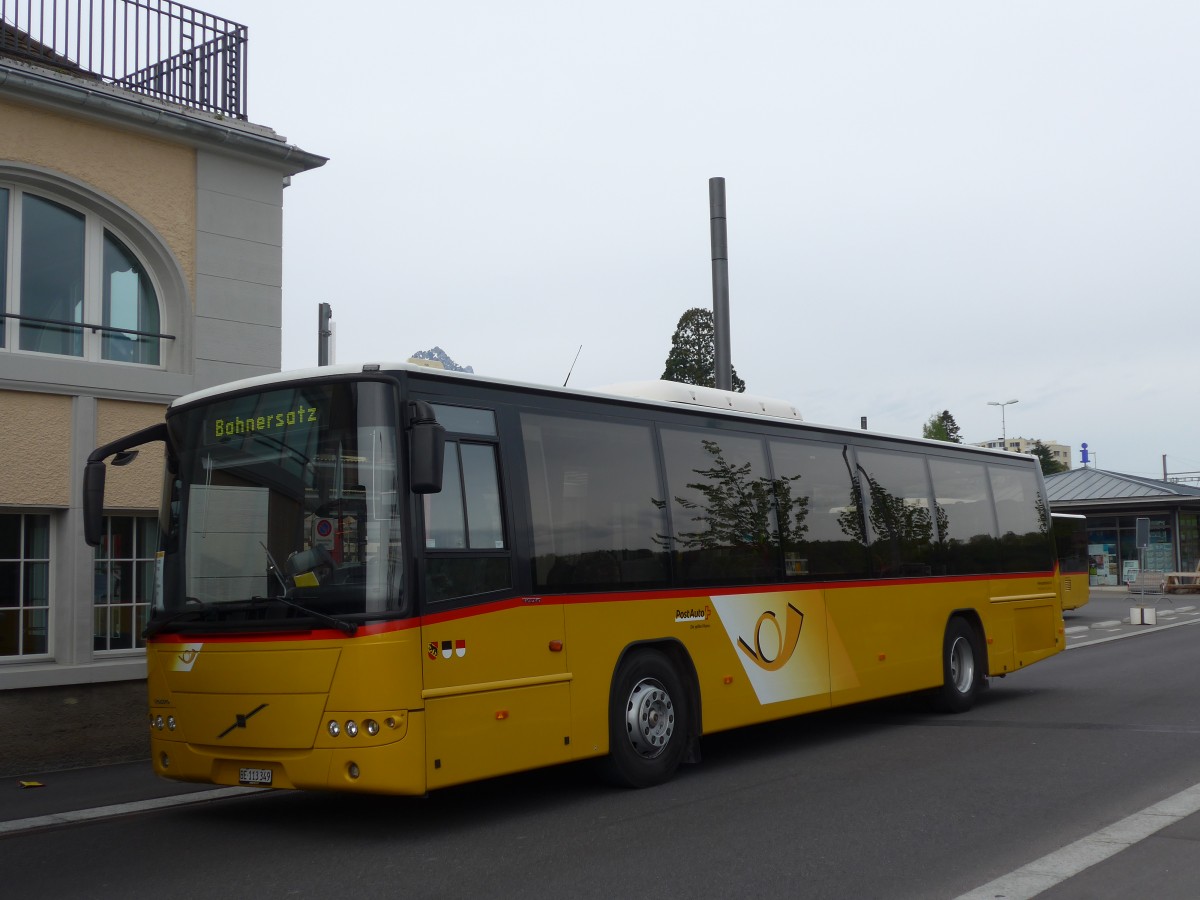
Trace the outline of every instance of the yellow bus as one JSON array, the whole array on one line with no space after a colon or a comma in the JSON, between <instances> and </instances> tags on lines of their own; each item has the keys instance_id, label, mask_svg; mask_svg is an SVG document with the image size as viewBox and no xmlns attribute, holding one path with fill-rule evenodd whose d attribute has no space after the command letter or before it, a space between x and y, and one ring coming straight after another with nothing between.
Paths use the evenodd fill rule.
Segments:
<instances>
[{"instance_id":1,"label":"yellow bus","mask_svg":"<svg viewBox=\"0 0 1200 900\"><path fill-rule=\"evenodd\" d=\"M1004 676L1063 649L1062 605L1044 486L1033 456L807 424L788 404L661 381L587 392L510 383L405 364L331 367L262 377L192 394L170 404L164 423L96 449L84 475L85 532L93 544L101 539L105 462L125 463L139 445L162 440L167 457L152 608L145 634L153 765L160 776L187 781L419 795L441 787L567 761L598 757L616 783L644 787L668 780L682 761L695 761L704 734L890 695L925 691L945 711L966 711L989 676Z\"/></svg>"},{"instance_id":2,"label":"yellow bus","mask_svg":"<svg viewBox=\"0 0 1200 900\"><path fill-rule=\"evenodd\" d=\"M1064 610L1073 610L1088 604L1090 597L1090 557L1088 553L1087 519L1084 515L1053 512L1051 518L1057 553L1057 566L1060 578L1062 605Z\"/></svg>"}]
</instances>

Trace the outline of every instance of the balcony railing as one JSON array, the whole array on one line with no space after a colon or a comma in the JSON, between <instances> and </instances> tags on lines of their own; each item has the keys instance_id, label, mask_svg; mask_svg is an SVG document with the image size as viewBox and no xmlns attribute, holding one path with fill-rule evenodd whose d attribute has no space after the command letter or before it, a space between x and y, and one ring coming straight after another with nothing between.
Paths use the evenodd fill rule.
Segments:
<instances>
[{"instance_id":1,"label":"balcony railing","mask_svg":"<svg viewBox=\"0 0 1200 900\"><path fill-rule=\"evenodd\" d=\"M149 96L240 119L246 119L246 26L169 0L0 0L0 54L101 81Z\"/></svg>"}]
</instances>

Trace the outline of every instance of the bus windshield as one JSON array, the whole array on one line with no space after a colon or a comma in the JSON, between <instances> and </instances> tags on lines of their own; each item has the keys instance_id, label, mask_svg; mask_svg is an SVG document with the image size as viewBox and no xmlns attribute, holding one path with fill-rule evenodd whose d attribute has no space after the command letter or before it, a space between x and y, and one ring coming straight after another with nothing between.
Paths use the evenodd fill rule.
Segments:
<instances>
[{"instance_id":1,"label":"bus windshield","mask_svg":"<svg viewBox=\"0 0 1200 900\"><path fill-rule=\"evenodd\" d=\"M235 629L257 619L266 626L283 620L340 617L375 618L403 613L401 523L397 489L396 391L392 383L375 381L309 383L186 407L167 419L178 465L168 474L162 514L162 540L154 614L179 621L171 629L212 628L214 621Z\"/></svg>"}]
</instances>

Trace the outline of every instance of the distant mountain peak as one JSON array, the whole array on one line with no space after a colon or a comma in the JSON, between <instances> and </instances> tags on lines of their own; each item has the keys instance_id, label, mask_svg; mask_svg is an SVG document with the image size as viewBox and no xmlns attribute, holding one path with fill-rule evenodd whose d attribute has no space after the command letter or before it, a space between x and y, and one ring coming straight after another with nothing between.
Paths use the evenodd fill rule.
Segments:
<instances>
[{"instance_id":1,"label":"distant mountain peak","mask_svg":"<svg viewBox=\"0 0 1200 900\"><path fill-rule=\"evenodd\" d=\"M419 351L412 354L411 358L441 363L445 370L474 374L473 366L460 366L438 345L429 350Z\"/></svg>"}]
</instances>

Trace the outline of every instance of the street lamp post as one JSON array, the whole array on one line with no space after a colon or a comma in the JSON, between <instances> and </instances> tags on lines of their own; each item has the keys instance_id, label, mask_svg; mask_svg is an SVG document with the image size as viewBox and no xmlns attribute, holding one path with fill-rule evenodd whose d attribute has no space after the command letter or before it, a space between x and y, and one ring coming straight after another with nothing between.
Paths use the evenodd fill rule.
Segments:
<instances>
[{"instance_id":1,"label":"street lamp post","mask_svg":"<svg viewBox=\"0 0 1200 900\"><path fill-rule=\"evenodd\" d=\"M1019 402L1018 398L1003 402L995 401L988 401L987 405L1000 407L1002 415L1002 445L1001 449L1007 449L1006 444L1006 434L1005 407Z\"/></svg>"}]
</instances>

